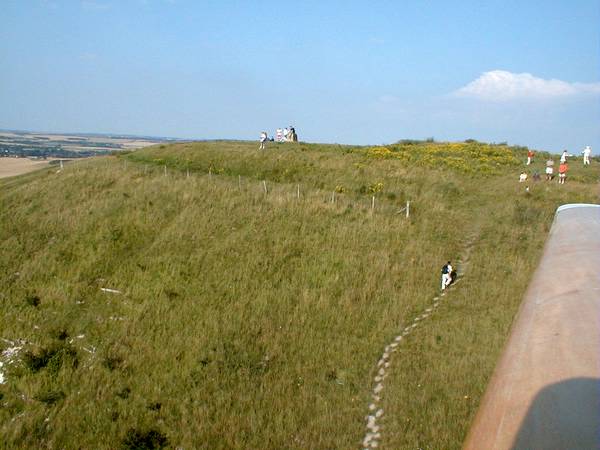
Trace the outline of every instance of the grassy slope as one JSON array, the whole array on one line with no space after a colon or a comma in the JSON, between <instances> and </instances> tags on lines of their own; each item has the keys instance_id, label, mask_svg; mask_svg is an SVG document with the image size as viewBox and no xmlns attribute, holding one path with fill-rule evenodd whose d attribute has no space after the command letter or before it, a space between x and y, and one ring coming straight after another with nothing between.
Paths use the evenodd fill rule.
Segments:
<instances>
[{"instance_id":1,"label":"grassy slope","mask_svg":"<svg viewBox=\"0 0 600 450\"><path fill-rule=\"evenodd\" d=\"M429 144L371 149L320 145L278 145L261 154L254 143L216 142L154 147L129 154L126 159L106 158L72 164L59 174L49 170L1 182L0 236L1 338L28 340L17 364L7 367L7 383L0 386L0 432L9 447L120 447L153 430L166 437L170 446L188 448L357 448L361 442L375 362L392 336L430 303L438 288L438 269L446 259L458 259L467 236L476 236L467 278L451 292L442 308L401 345L386 383L383 445L389 448L459 448L539 255L556 206L564 202L596 201L597 166L584 170L574 163L569 184L536 183L528 195L516 181L524 153L494 146ZM412 201L410 221L396 212L408 200ZM122 296L100 292L101 286L122 290ZM377 190L375 211L370 211L372 191ZM262 180L266 180L269 195L263 193ZM337 188L336 204L328 201Z\"/></svg>"}]
</instances>

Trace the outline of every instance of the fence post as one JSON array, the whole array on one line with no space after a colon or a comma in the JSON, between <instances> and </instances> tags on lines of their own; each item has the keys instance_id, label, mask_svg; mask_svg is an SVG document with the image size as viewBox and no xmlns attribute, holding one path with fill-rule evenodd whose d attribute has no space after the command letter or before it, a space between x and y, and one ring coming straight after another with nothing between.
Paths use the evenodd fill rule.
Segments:
<instances>
[{"instance_id":1,"label":"fence post","mask_svg":"<svg viewBox=\"0 0 600 450\"><path fill-rule=\"evenodd\" d=\"M335 191L332 192L331 203L335 203Z\"/></svg>"},{"instance_id":2,"label":"fence post","mask_svg":"<svg viewBox=\"0 0 600 450\"><path fill-rule=\"evenodd\" d=\"M238 187L240 191L241 189L241 175L238 175Z\"/></svg>"},{"instance_id":3,"label":"fence post","mask_svg":"<svg viewBox=\"0 0 600 450\"><path fill-rule=\"evenodd\" d=\"M267 189L266 182L264 179L262 182L265 194L269 193L268 192Z\"/></svg>"},{"instance_id":4,"label":"fence post","mask_svg":"<svg viewBox=\"0 0 600 450\"><path fill-rule=\"evenodd\" d=\"M300 196L300 186L298 183L297 188L297 197L299 200Z\"/></svg>"},{"instance_id":5,"label":"fence post","mask_svg":"<svg viewBox=\"0 0 600 450\"><path fill-rule=\"evenodd\" d=\"M410 210L410 201L407 201L406 206L406 218L409 218Z\"/></svg>"},{"instance_id":6,"label":"fence post","mask_svg":"<svg viewBox=\"0 0 600 450\"><path fill-rule=\"evenodd\" d=\"M63 162L64 161L60 160L60 169L62 170L64 166L63 167Z\"/></svg>"},{"instance_id":7,"label":"fence post","mask_svg":"<svg viewBox=\"0 0 600 450\"><path fill-rule=\"evenodd\" d=\"M167 176L167 167L165 164L164 169L164 176Z\"/></svg>"},{"instance_id":8,"label":"fence post","mask_svg":"<svg viewBox=\"0 0 600 450\"><path fill-rule=\"evenodd\" d=\"M375 197L373 194L372 198L372 202L371 209L374 210L375 204Z\"/></svg>"}]
</instances>

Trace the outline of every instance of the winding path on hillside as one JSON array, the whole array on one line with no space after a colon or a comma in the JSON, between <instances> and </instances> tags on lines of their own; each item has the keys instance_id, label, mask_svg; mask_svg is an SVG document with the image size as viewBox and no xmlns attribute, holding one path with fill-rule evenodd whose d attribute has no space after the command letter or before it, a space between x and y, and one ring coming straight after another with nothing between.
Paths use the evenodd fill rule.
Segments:
<instances>
[{"instance_id":1,"label":"winding path on hillside","mask_svg":"<svg viewBox=\"0 0 600 450\"><path fill-rule=\"evenodd\" d=\"M399 346L403 340L438 308L440 303L449 291L448 289L433 297L430 305L397 335L393 339L385 348L377 363L376 372L373 381L373 388L371 394L371 401L368 407L368 413L366 417L366 428L364 437L362 443L362 448L366 450L379 447L382 439L382 429L380 422L384 416L384 411L381 405L385 386L384 381L389 375L392 368L393 354L397 351ZM463 246L462 256L457 262L457 280L451 285L453 289L461 282L469 265L470 254L478 235L473 233L465 242Z\"/></svg>"}]
</instances>

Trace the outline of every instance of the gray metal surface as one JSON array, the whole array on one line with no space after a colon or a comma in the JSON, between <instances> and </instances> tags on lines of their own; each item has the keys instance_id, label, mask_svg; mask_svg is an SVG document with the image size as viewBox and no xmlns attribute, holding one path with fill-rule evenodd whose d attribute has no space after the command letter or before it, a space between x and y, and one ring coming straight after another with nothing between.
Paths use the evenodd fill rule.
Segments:
<instances>
[{"instance_id":1,"label":"gray metal surface","mask_svg":"<svg viewBox=\"0 0 600 450\"><path fill-rule=\"evenodd\" d=\"M464 445L463 449L600 449L600 205L563 205L558 209L539 266L534 275L516 318L509 339L491 380Z\"/></svg>"}]
</instances>

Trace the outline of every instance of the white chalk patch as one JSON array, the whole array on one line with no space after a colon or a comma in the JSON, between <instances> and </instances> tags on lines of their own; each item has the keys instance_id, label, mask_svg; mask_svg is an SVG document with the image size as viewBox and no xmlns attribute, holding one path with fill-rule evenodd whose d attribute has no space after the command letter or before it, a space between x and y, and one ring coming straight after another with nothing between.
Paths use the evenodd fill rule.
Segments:
<instances>
[{"instance_id":1,"label":"white chalk patch","mask_svg":"<svg viewBox=\"0 0 600 450\"><path fill-rule=\"evenodd\" d=\"M100 290L104 292L117 294L121 294L122 292L118 290L109 288L100 288Z\"/></svg>"},{"instance_id":2,"label":"white chalk patch","mask_svg":"<svg viewBox=\"0 0 600 450\"><path fill-rule=\"evenodd\" d=\"M369 405L369 409L372 411L374 411L376 409L376 405L373 403Z\"/></svg>"},{"instance_id":3,"label":"white chalk patch","mask_svg":"<svg viewBox=\"0 0 600 450\"><path fill-rule=\"evenodd\" d=\"M396 336L395 340L396 342L400 342L403 338L400 334L399 336Z\"/></svg>"},{"instance_id":4,"label":"white chalk patch","mask_svg":"<svg viewBox=\"0 0 600 450\"><path fill-rule=\"evenodd\" d=\"M377 419L378 418L381 417L383 414L383 409L379 409L376 413L375 415Z\"/></svg>"},{"instance_id":5,"label":"white chalk patch","mask_svg":"<svg viewBox=\"0 0 600 450\"><path fill-rule=\"evenodd\" d=\"M383 385L380 383L378 383L375 387L373 391L377 394L381 392L383 388Z\"/></svg>"},{"instance_id":6,"label":"white chalk patch","mask_svg":"<svg viewBox=\"0 0 600 450\"><path fill-rule=\"evenodd\" d=\"M389 361L388 363L387 361L384 365L385 368L388 368L390 365Z\"/></svg>"},{"instance_id":7,"label":"white chalk patch","mask_svg":"<svg viewBox=\"0 0 600 450\"><path fill-rule=\"evenodd\" d=\"M374 381L377 383L381 382L384 379L381 376L377 375L376 377L375 375Z\"/></svg>"}]
</instances>

